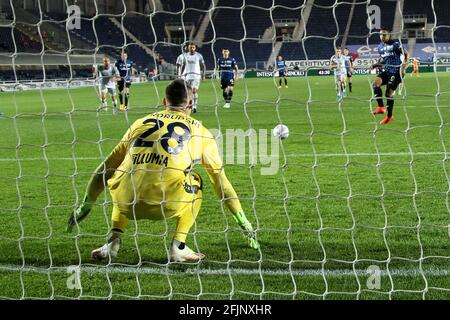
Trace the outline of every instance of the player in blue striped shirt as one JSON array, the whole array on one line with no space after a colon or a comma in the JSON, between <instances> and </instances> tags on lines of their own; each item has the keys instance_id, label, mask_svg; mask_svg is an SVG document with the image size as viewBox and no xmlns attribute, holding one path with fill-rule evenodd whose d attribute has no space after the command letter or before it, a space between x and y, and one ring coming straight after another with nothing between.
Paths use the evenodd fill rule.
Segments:
<instances>
[{"instance_id":1,"label":"player in blue striped shirt","mask_svg":"<svg viewBox=\"0 0 450 320\"><path fill-rule=\"evenodd\" d=\"M352 91L352 82L353 66L353 58L351 54L350 55L349 50L350 49L346 48L344 50L344 57L346 61L345 64L346 69L347 73L347 77L349 88L350 94Z\"/></svg>"},{"instance_id":2,"label":"player in blue striped shirt","mask_svg":"<svg viewBox=\"0 0 450 320\"><path fill-rule=\"evenodd\" d=\"M404 77L407 64L402 62L402 55L403 57L403 61L408 61L408 52L403 49L400 41L391 39L390 29L385 28L380 29L380 36L381 42L378 47L378 51L381 57L378 63L372 65L372 69L380 67L385 68L382 72L378 74L373 84L373 89L378 105L378 106L373 112L373 114L382 114L386 113L386 109L383 102L381 86L386 85L386 90L385 95L387 99L387 114L386 118L381 121L380 124L386 124L394 119L393 114L394 99L395 91Z\"/></svg>"},{"instance_id":3,"label":"player in blue striped shirt","mask_svg":"<svg viewBox=\"0 0 450 320\"><path fill-rule=\"evenodd\" d=\"M120 58L115 62L115 66L118 70L120 74L121 79L116 83L118 83L120 106L120 110L128 110L129 96L130 98L129 89L131 86L135 73L135 65L133 61L129 59L127 52L123 51ZM125 95L125 104L122 102Z\"/></svg>"},{"instance_id":4,"label":"player in blue striped shirt","mask_svg":"<svg viewBox=\"0 0 450 320\"><path fill-rule=\"evenodd\" d=\"M234 83L238 78L238 67L236 61L233 57L230 57L230 51L225 48L222 51L222 57L218 58L217 63L217 69L220 73L221 87L223 91L223 96L225 101L225 105L223 107L227 109L230 108L230 103L232 99L234 87Z\"/></svg>"},{"instance_id":5,"label":"player in blue striped shirt","mask_svg":"<svg viewBox=\"0 0 450 320\"><path fill-rule=\"evenodd\" d=\"M276 62L276 70L278 71L279 79L279 87L277 88L281 88L282 82L282 80L284 80L285 88L288 88L288 83L286 77L286 64L282 56L280 54Z\"/></svg>"}]
</instances>

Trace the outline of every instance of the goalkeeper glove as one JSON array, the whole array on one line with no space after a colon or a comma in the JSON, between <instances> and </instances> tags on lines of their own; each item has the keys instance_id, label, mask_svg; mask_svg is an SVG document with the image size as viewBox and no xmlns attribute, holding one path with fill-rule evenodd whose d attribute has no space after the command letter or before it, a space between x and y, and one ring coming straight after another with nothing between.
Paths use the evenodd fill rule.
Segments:
<instances>
[{"instance_id":1,"label":"goalkeeper glove","mask_svg":"<svg viewBox=\"0 0 450 320\"><path fill-rule=\"evenodd\" d=\"M79 206L70 214L67 226L67 232L71 232L74 226L78 223L85 219L90 212L92 208L92 206L94 202L89 201L88 197L86 194L81 205Z\"/></svg>"},{"instance_id":2,"label":"goalkeeper glove","mask_svg":"<svg viewBox=\"0 0 450 320\"><path fill-rule=\"evenodd\" d=\"M259 248L259 244L257 240L256 239L256 234L252 227L251 223L248 221L243 211L241 211L243 210L239 211L234 215L233 216L235 220L242 229L243 231L244 236L246 239L249 246L254 249L258 249Z\"/></svg>"}]
</instances>

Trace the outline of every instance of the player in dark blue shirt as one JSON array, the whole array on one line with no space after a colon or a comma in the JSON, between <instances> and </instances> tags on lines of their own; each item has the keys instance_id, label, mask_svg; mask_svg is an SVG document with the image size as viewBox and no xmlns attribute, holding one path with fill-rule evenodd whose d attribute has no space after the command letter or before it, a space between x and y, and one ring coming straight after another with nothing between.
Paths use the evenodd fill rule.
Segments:
<instances>
[{"instance_id":1,"label":"player in dark blue shirt","mask_svg":"<svg viewBox=\"0 0 450 320\"><path fill-rule=\"evenodd\" d=\"M283 78L284 80L285 88L288 88L288 83L286 77L286 64L281 55L279 55L276 62L276 70L278 71L279 81L279 87L277 88L281 88Z\"/></svg>"},{"instance_id":2,"label":"player in dark blue shirt","mask_svg":"<svg viewBox=\"0 0 450 320\"><path fill-rule=\"evenodd\" d=\"M346 66L348 85L349 83L349 88L350 94L352 91L352 83L353 65L353 58L351 54L350 55L349 50L350 49L346 48L344 50L344 58L346 59L345 68Z\"/></svg>"},{"instance_id":3,"label":"player in dark blue shirt","mask_svg":"<svg viewBox=\"0 0 450 320\"><path fill-rule=\"evenodd\" d=\"M122 52L121 56L122 57L115 62L115 66L118 70L120 74L121 79L117 82L119 91L120 110L128 110L129 94L129 89L131 86L135 72L135 65L133 61L128 59L128 55L126 52ZM125 104L123 103L125 94Z\"/></svg>"},{"instance_id":4,"label":"player in dark blue shirt","mask_svg":"<svg viewBox=\"0 0 450 320\"><path fill-rule=\"evenodd\" d=\"M378 47L378 51L381 57L378 63L372 65L372 69L381 67L385 68L382 72L378 74L373 84L373 89L378 105L378 106L373 112L373 114L382 114L386 113L386 109L383 102L381 86L386 85L386 90L385 95L387 99L387 114L386 118L381 121L380 124L386 124L394 119L393 114L394 99L395 91L403 79L407 65L407 63L402 62L402 55L403 57L403 61L408 62L408 55L407 51L403 49L400 41L391 39L390 29L384 28L380 29L380 36L381 42Z\"/></svg>"},{"instance_id":5,"label":"player in dark blue shirt","mask_svg":"<svg viewBox=\"0 0 450 320\"><path fill-rule=\"evenodd\" d=\"M224 108L230 108L230 104L233 94L234 87L234 83L238 78L238 67L235 59L229 56L231 52L227 49L222 49L222 57L218 58L217 63L217 69L220 74L221 86L223 91L223 95L225 102Z\"/></svg>"}]
</instances>

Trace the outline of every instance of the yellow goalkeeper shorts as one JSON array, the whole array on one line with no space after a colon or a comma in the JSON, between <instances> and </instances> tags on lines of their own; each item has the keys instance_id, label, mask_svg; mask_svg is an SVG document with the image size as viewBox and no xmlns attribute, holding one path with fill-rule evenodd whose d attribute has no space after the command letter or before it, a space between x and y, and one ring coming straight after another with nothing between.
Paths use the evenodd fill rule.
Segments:
<instances>
[{"instance_id":1,"label":"yellow goalkeeper shorts","mask_svg":"<svg viewBox=\"0 0 450 320\"><path fill-rule=\"evenodd\" d=\"M197 215L201 205L202 197L203 182L201 176L195 172L191 172L186 174L184 181L181 181L168 191L166 193L160 200L158 204L150 204L143 199L143 201L136 201L136 203L124 205L125 204L120 204L113 200L114 205L113 210L112 219L117 220L119 215L121 214L132 220L142 219L161 220L166 218L179 217L185 214L193 215Z\"/></svg>"}]
</instances>

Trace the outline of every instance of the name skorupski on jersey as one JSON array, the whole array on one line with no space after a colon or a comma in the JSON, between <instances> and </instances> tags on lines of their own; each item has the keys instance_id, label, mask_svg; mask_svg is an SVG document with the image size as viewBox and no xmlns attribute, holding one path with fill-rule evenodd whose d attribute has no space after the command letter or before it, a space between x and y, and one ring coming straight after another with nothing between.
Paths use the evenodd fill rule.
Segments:
<instances>
[{"instance_id":1,"label":"name skorupski on jersey","mask_svg":"<svg viewBox=\"0 0 450 320\"><path fill-rule=\"evenodd\" d=\"M162 114L158 112L157 112L150 115L161 119L165 119L180 120L184 121L199 128L200 128L201 123L197 120L192 118L189 118L183 115L167 114Z\"/></svg>"}]
</instances>

